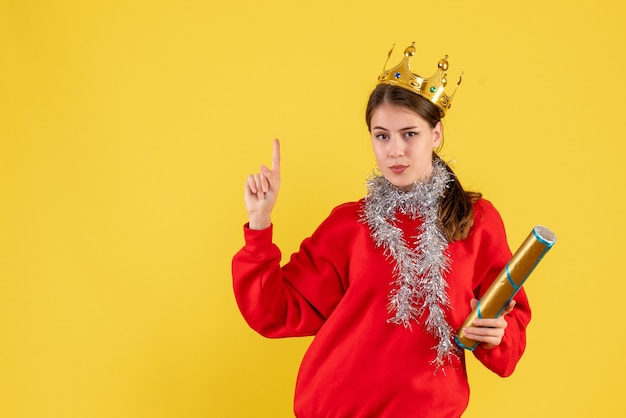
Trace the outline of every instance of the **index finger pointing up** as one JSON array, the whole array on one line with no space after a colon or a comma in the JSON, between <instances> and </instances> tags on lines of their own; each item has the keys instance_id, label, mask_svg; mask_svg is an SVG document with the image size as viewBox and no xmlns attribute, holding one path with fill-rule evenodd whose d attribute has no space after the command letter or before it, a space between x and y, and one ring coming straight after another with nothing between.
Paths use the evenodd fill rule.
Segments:
<instances>
[{"instance_id":1,"label":"index finger pointing up","mask_svg":"<svg viewBox=\"0 0 626 418\"><path fill-rule=\"evenodd\" d=\"M274 139L273 147L272 168L273 172L274 171L280 172L280 144L278 138Z\"/></svg>"}]
</instances>

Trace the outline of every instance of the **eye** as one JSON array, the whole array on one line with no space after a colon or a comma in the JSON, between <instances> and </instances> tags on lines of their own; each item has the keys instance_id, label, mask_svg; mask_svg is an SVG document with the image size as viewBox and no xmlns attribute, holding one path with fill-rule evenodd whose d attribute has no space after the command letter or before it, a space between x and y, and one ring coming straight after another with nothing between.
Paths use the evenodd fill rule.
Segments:
<instances>
[{"instance_id":1,"label":"eye","mask_svg":"<svg viewBox=\"0 0 626 418\"><path fill-rule=\"evenodd\" d=\"M418 132L413 131L409 131L405 133L405 137L408 138L418 135Z\"/></svg>"},{"instance_id":2,"label":"eye","mask_svg":"<svg viewBox=\"0 0 626 418\"><path fill-rule=\"evenodd\" d=\"M379 140L385 141L389 139L388 135L387 135L383 133L379 133L375 135L375 138Z\"/></svg>"}]
</instances>

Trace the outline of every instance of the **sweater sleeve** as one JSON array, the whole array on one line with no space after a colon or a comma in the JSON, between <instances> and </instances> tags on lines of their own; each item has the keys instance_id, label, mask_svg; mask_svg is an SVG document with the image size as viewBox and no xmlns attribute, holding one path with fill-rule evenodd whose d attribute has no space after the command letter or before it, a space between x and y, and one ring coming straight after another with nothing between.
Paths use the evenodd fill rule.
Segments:
<instances>
[{"instance_id":1,"label":"sweater sleeve","mask_svg":"<svg viewBox=\"0 0 626 418\"><path fill-rule=\"evenodd\" d=\"M303 241L298 252L294 253L285 265L281 267L281 251L272 241L273 226L261 231L251 230L244 225L245 246L233 257L232 264L233 286L238 306L248 325L263 336L275 338L315 335L342 298L346 288L347 266L346 247L342 248L342 232L341 221L331 215L312 235Z\"/></svg>"},{"instance_id":2,"label":"sweater sleeve","mask_svg":"<svg viewBox=\"0 0 626 418\"><path fill-rule=\"evenodd\" d=\"M526 343L526 328L531 318L531 312L528 300L523 288L513 298L516 302L515 308L505 318L507 325L501 344L491 349L487 349L477 346L473 352L476 358L489 369L500 376L505 377L512 374L525 349ZM502 270L511 257L511 253L508 246L503 223L499 214L489 202L482 200L477 215L477 222L484 235L481 240L481 252L487 256L482 256L482 263L481 275L478 279L478 285L475 289L475 295L478 299L485 293L493 281Z\"/></svg>"}]
</instances>

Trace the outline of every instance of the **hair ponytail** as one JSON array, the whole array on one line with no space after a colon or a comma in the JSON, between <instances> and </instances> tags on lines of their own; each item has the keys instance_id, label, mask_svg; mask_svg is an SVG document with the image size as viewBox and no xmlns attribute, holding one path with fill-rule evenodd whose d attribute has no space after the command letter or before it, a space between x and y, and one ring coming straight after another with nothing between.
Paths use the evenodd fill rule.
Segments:
<instances>
[{"instance_id":1,"label":"hair ponytail","mask_svg":"<svg viewBox=\"0 0 626 418\"><path fill-rule=\"evenodd\" d=\"M456 175L449 166L437 154L433 153L433 160L440 160L450 174L452 179L446 192L439 204L438 211L438 217L442 231L449 242L459 241L464 239L469 235L474 219L473 205L478 199L482 197L481 193L465 191L462 186Z\"/></svg>"}]
</instances>

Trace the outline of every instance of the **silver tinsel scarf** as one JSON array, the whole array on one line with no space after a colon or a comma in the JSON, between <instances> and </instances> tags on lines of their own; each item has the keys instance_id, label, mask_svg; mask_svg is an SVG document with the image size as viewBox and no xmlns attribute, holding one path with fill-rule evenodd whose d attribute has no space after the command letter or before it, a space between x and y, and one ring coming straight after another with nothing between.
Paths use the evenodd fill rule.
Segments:
<instances>
[{"instance_id":1,"label":"silver tinsel scarf","mask_svg":"<svg viewBox=\"0 0 626 418\"><path fill-rule=\"evenodd\" d=\"M395 260L393 287L389 296L388 310L394 315L388 321L411 329L411 321L418 323L424 312L429 311L424 326L427 332L434 336L438 342L434 348L437 356L432 362L437 370L450 360L450 356L458 356L456 346L453 341L454 331L447 322L445 316L445 309L451 308L447 292L447 283L443 277L450 267L448 255L448 241L440 229L437 214L438 204L449 184L453 180L441 161L435 160L430 178L425 181L416 182L408 191L399 190L381 175L373 175L367 182L368 189L362 221L369 226L371 235L377 247L383 248L385 255ZM404 238L402 230L398 225L397 213L407 215L414 219L420 218L422 222L415 237L415 248L411 249Z\"/></svg>"}]
</instances>

